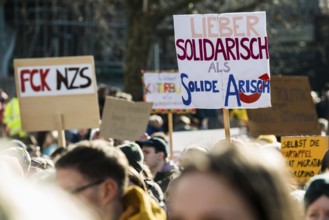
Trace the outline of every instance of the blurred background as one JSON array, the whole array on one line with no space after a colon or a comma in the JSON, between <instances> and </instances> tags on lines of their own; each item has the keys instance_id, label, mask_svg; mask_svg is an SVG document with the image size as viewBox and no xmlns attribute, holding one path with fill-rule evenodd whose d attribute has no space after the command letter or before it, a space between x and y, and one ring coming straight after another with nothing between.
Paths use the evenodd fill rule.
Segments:
<instances>
[{"instance_id":1,"label":"blurred background","mask_svg":"<svg viewBox=\"0 0 329 220\"><path fill-rule=\"evenodd\" d=\"M15 94L13 59L18 58L51 57L87 55L93 55L95 59L97 82L106 84L113 87L117 87L133 95L134 100L142 100L143 94L140 71L144 69L151 70L177 70L177 64L174 41L173 20L172 15L177 14L237 12L260 11L267 11L267 29L269 38L271 75L305 75L309 76L312 89L321 94L322 90L329 77L329 0L68 0L0 0L0 88L4 89L11 96Z\"/></svg>"}]
</instances>

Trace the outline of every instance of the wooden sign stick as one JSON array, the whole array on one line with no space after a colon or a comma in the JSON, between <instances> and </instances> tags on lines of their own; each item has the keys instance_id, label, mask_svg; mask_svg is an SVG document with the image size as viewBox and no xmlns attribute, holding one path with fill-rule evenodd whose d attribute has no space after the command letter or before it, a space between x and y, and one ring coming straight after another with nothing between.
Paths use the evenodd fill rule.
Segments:
<instances>
[{"instance_id":1,"label":"wooden sign stick","mask_svg":"<svg viewBox=\"0 0 329 220\"><path fill-rule=\"evenodd\" d=\"M57 126L58 136L58 146L60 147L64 147L65 149L66 145L65 132L63 128L64 128L64 119L63 114L61 114L56 117Z\"/></svg>"},{"instance_id":2,"label":"wooden sign stick","mask_svg":"<svg viewBox=\"0 0 329 220\"><path fill-rule=\"evenodd\" d=\"M224 122L225 132L225 138L227 143L230 143L231 142L230 137L230 122L229 113L229 109L223 109Z\"/></svg>"},{"instance_id":3,"label":"wooden sign stick","mask_svg":"<svg viewBox=\"0 0 329 220\"><path fill-rule=\"evenodd\" d=\"M169 135L170 147L170 158L172 161L173 157L173 136L172 138L173 130L173 116L171 112L169 112L168 115L168 131Z\"/></svg>"}]
</instances>

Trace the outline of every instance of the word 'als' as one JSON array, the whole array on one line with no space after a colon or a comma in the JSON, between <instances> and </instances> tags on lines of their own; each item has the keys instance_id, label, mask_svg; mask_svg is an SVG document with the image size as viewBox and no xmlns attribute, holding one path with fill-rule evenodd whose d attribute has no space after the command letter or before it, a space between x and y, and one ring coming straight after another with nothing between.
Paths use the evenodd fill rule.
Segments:
<instances>
[{"instance_id":1,"label":"word 'als'","mask_svg":"<svg viewBox=\"0 0 329 220\"><path fill-rule=\"evenodd\" d=\"M218 85L218 80L211 80L213 81L207 80L191 81L187 81L188 80L188 76L186 73L182 73L181 76L181 82L187 94L187 98L182 97L183 104L186 105L190 105L192 101L192 93L206 92L219 93L219 91L217 87Z\"/></svg>"},{"instance_id":2,"label":"word 'als'","mask_svg":"<svg viewBox=\"0 0 329 220\"><path fill-rule=\"evenodd\" d=\"M70 90L85 88L89 87L92 83L91 77L86 74L85 75L85 71L90 71L88 67L67 67L61 70L48 68L20 69L20 85L22 93L26 92L27 85L35 92L41 92L57 90L65 89ZM53 83L54 74L56 79ZM80 80L83 79L83 81Z\"/></svg>"}]
</instances>

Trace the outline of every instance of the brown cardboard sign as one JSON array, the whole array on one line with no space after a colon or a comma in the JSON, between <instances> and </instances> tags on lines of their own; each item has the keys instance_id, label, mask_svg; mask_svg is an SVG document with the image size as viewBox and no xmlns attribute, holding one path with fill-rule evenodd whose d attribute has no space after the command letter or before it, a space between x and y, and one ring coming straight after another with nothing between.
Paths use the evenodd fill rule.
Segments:
<instances>
[{"instance_id":1,"label":"brown cardboard sign","mask_svg":"<svg viewBox=\"0 0 329 220\"><path fill-rule=\"evenodd\" d=\"M148 120L149 116L151 112L153 103L141 102L136 102L136 103L110 97L106 97L105 105L103 110L103 114L101 126L101 133L103 137L109 138L113 138L121 140L127 140L134 141L136 140L145 133Z\"/></svg>"},{"instance_id":2,"label":"brown cardboard sign","mask_svg":"<svg viewBox=\"0 0 329 220\"><path fill-rule=\"evenodd\" d=\"M27 131L60 130L66 129L89 128L95 128L99 127L99 110L97 98L97 91L94 64L94 60L92 56L83 56L79 57L44 58L32 59L14 59L15 73L16 89L19 100L22 125L22 130Z\"/></svg>"},{"instance_id":3,"label":"brown cardboard sign","mask_svg":"<svg viewBox=\"0 0 329 220\"><path fill-rule=\"evenodd\" d=\"M320 134L315 107L310 93L311 91L308 79L307 77L295 77L291 76L287 77L277 77L273 76L271 79L271 92L272 108L256 109L249 109L247 110L249 122L250 135L255 136L262 134L273 134L279 136L312 135L316 135Z\"/></svg>"}]
</instances>

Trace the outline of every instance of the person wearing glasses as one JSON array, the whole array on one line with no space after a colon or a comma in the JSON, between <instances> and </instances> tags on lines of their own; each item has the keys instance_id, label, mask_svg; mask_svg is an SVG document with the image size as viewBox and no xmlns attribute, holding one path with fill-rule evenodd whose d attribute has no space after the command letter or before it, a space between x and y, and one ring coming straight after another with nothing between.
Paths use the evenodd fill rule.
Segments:
<instances>
[{"instance_id":1,"label":"person wearing glasses","mask_svg":"<svg viewBox=\"0 0 329 220\"><path fill-rule=\"evenodd\" d=\"M78 143L73 148L69 150L55 162L56 174L56 179L59 186L68 192L76 196L95 210L99 215L101 220L128 219L167 219L164 210L146 193L137 187L132 186L128 187L128 161L122 152L118 149L111 146L105 141L101 140L95 141L83 141Z\"/></svg>"}]
</instances>

